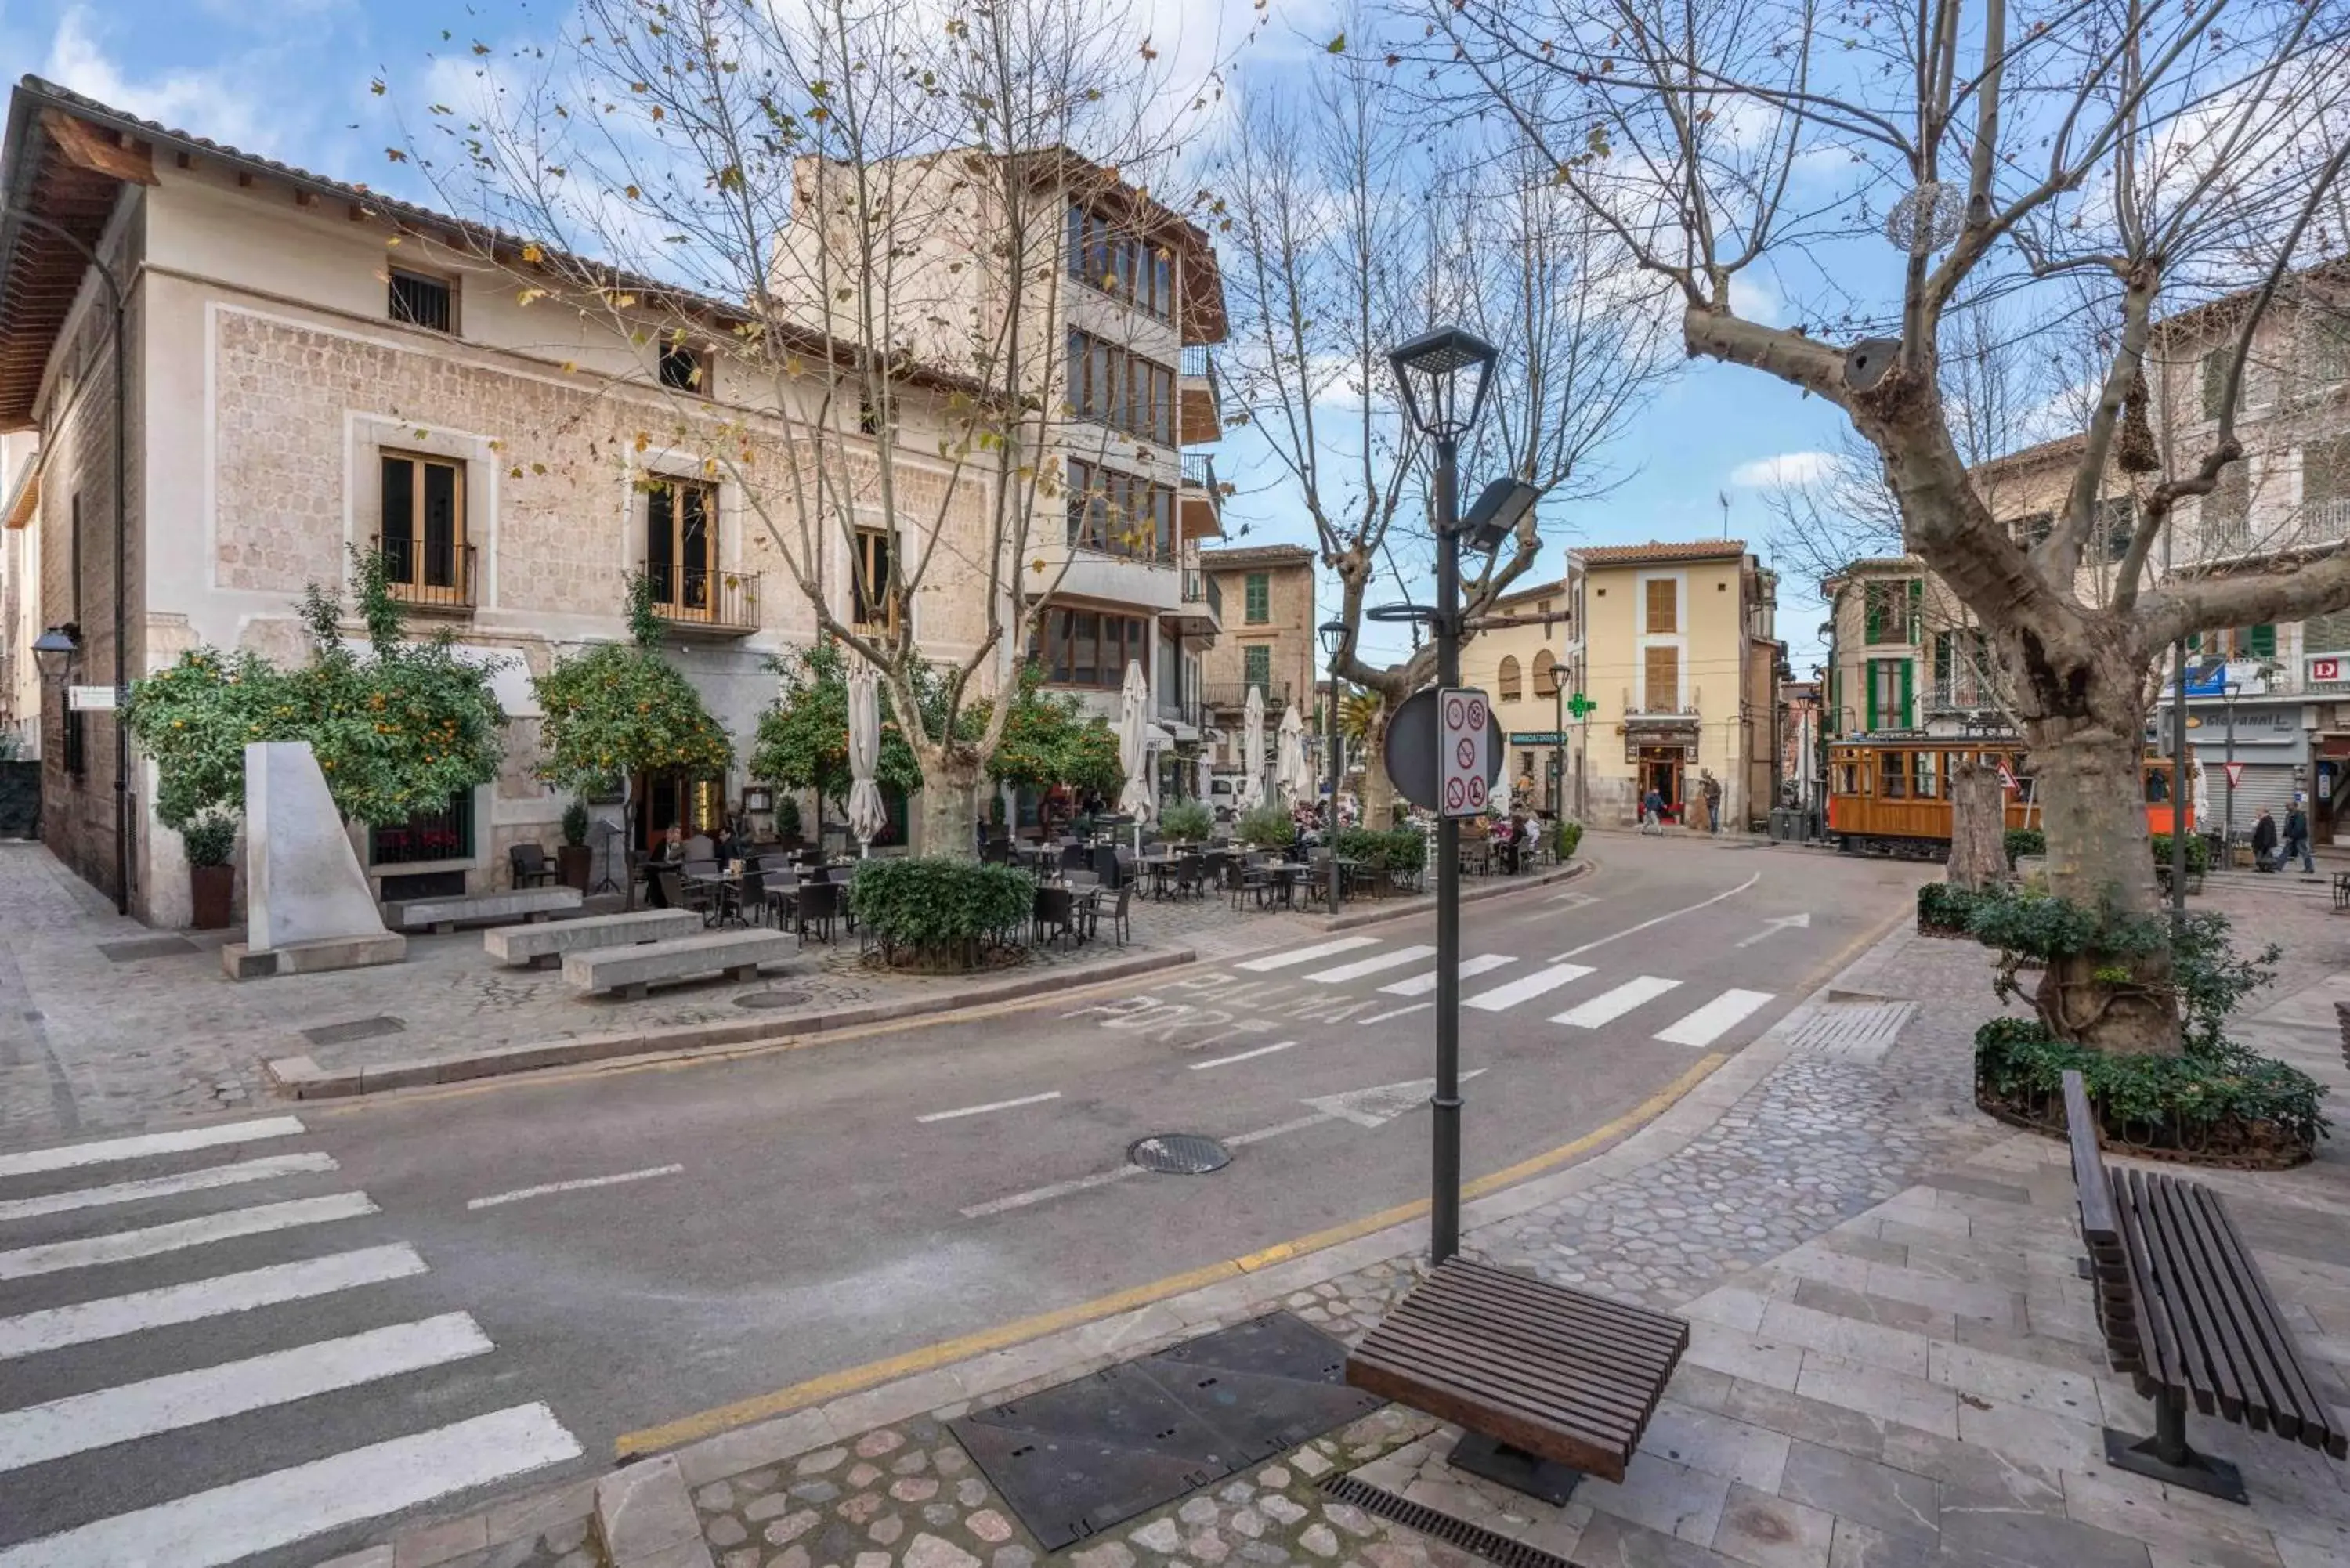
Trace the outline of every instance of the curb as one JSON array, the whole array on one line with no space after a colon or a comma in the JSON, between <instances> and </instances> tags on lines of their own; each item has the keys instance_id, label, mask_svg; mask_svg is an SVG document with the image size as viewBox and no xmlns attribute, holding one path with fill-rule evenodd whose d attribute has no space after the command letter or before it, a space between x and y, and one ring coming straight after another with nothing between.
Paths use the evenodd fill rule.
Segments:
<instances>
[{"instance_id":1,"label":"curb","mask_svg":"<svg viewBox=\"0 0 2350 1568\"><path fill-rule=\"evenodd\" d=\"M1458 900L1462 906L1574 880L1594 869L1596 863L1586 858L1531 877L1514 876L1494 885L1461 889ZM1435 905L1432 897L1423 903L1416 900L1407 907L1392 909L1372 909L1325 918L1319 929L1328 931L1341 931L1433 911Z\"/></svg>"},{"instance_id":2,"label":"curb","mask_svg":"<svg viewBox=\"0 0 2350 1568\"><path fill-rule=\"evenodd\" d=\"M1092 986L1196 963L1197 952L1186 948L1106 961L1072 973L1047 971L993 985L776 1018L620 1033L497 1047L461 1056L390 1063L337 1071L323 1069L307 1054L267 1061L265 1075L279 1095L297 1100L345 1097L638 1056L764 1044L1032 997L1073 986Z\"/></svg>"},{"instance_id":3,"label":"curb","mask_svg":"<svg viewBox=\"0 0 2350 1568\"><path fill-rule=\"evenodd\" d=\"M712 1568L712 1560L702 1536L701 1524L674 1457L663 1457L604 1476L595 1486L594 1533L610 1568Z\"/></svg>"}]
</instances>

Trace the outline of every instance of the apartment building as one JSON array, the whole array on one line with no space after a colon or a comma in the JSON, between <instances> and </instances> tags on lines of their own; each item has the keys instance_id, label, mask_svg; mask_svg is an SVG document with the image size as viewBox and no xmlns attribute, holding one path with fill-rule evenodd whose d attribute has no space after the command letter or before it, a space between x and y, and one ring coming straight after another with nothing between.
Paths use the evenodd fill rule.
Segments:
<instances>
[{"instance_id":1,"label":"apartment building","mask_svg":"<svg viewBox=\"0 0 2350 1568\"><path fill-rule=\"evenodd\" d=\"M514 722L501 777L410 826L357 835L363 861L390 891L481 886L501 878L508 844L552 841L564 802L536 779L536 715L528 681L568 648L624 636L624 580L650 576L675 662L740 745L776 688L769 659L815 635L815 612L758 515L763 498L684 438L708 429L753 449L746 473L783 475L789 445L829 420L848 466L870 465L869 432L821 403L815 386L729 385L734 306L622 278L666 308L660 332L606 328L584 315L528 310L521 245L339 182L247 155L28 78L12 96L0 176L5 201L93 248L124 286L123 429L117 432L109 296L70 242L36 224L0 218L0 430L37 431L41 462L10 493L8 523L37 546L40 625L78 628L73 683L108 685L159 670L197 645L256 649L286 663L310 655L294 607L307 583L342 583L349 547L381 550L420 630L448 627L469 655L505 660L495 688ZM150 809L154 779L134 757L117 832L115 725L105 712L68 712L56 684L39 691L44 838L78 873L158 925L186 921L184 857ZM930 528L962 557L983 560L991 493L983 479L941 456L954 379L916 374L904 382L896 479L908 520L877 519L877 528ZM971 657L985 637L985 598L962 574L939 574L902 605L861 607L843 540L818 568L835 615L907 614L940 657ZM745 782L736 777L636 779L627 832L639 841L671 820L704 821ZM811 358L838 347L810 336Z\"/></svg>"},{"instance_id":2,"label":"apartment building","mask_svg":"<svg viewBox=\"0 0 2350 1568\"><path fill-rule=\"evenodd\" d=\"M1198 560L1211 598L1220 606L1225 631L1200 659L1199 720L1208 732L1207 755L1212 768L1229 770L1242 767L1242 725L1249 690L1261 693L1269 734L1286 707L1300 705L1300 719L1309 733L1319 733L1323 720L1313 706L1321 660L1316 628L1315 553L1304 546L1274 545L1202 550Z\"/></svg>"},{"instance_id":3,"label":"apartment building","mask_svg":"<svg viewBox=\"0 0 2350 1568\"><path fill-rule=\"evenodd\" d=\"M1563 577L1510 592L1492 600L1461 653L1463 683L1488 691L1505 742L1504 778L1515 804L1548 812L1573 811L1574 778L1568 742L1574 725L1564 704L1575 690L1575 659L1581 649L1573 636L1571 585Z\"/></svg>"},{"instance_id":4,"label":"apartment building","mask_svg":"<svg viewBox=\"0 0 2350 1568\"><path fill-rule=\"evenodd\" d=\"M1575 729L1578 809L1588 820L1631 822L1651 789L1664 797L1669 815L1677 821L1707 773L1721 784L1725 825L1737 830L1762 818L1776 797L1778 686L1784 671L1785 646L1775 636L1776 577L1736 538L1587 547L1569 553L1572 624L1581 631L1583 691L1596 707Z\"/></svg>"},{"instance_id":5,"label":"apartment building","mask_svg":"<svg viewBox=\"0 0 2350 1568\"><path fill-rule=\"evenodd\" d=\"M0 758L37 759L41 729L41 679L30 649L44 627L38 530L28 525L34 521L39 457L37 434L30 430L0 434Z\"/></svg>"}]
</instances>

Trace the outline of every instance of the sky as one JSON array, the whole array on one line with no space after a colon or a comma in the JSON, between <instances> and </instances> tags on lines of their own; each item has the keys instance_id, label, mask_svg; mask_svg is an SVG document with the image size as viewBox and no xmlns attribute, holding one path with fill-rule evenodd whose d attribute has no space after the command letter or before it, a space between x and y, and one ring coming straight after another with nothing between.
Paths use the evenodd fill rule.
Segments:
<instances>
[{"instance_id":1,"label":"sky","mask_svg":"<svg viewBox=\"0 0 2350 1568\"><path fill-rule=\"evenodd\" d=\"M0 0L0 60L11 82L28 71L149 119L319 172L416 198L385 152L406 139L400 119L421 119L436 60L462 60L475 37L504 46L551 30L567 7L485 0L111 0L102 7L67 0ZM1568 545L1738 535L1762 555L1772 523L1763 496L1773 479L1803 475L1836 444L1837 411L1750 370L1693 361L1661 389L1607 462L1624 481L1605 498L1546 510L1540 573L1555 576ZM1242 81L1305 65L1331 30L1326 0L1268 0L1270 22L1237 57ZM1245 453L1234 451L1243 479L1227 516L1228 539L1312 544L1311 525L1276 485L1249 483ZM1232 47L1249 27L1251 0L1141 0L1169 19L1158 35L1205 54ZM1818 656L1816 586L1783 583L1778 627L1800 677ZM1760 296L1749 306L1769 321L1772 301ZM1463 489L1472 495L1484 476L1468 475Z\"/></svg>"}]
</instances>

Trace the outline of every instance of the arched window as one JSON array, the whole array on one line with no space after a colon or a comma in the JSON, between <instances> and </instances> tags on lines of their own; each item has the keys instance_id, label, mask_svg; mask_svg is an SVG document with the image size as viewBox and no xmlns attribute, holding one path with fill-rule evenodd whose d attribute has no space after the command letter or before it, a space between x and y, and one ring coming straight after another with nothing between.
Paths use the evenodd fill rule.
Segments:
<instances>
[{"instance_id":1,"label":"arched window","mask_svg":"<svg viewBox=\"0 0 2350 1568\"><path fill-rule=\"evenodd\" d=\"M1555 697L1557 690L1556 660L1548 649L1539 650L1533 660L1534 694L1538 698Z\"/></svg>"},{"instance_id":2,"label":"arched window","mask_svg":"<svg viewBox=\"0 0 2350 1568\"><path fill-rule=\"evenodd\" d=\"M1522 697L1522 675L1519 661L1513 657L1504 657L1500 662L1498 678L1499 696L1500 700L1516 700Z\"/></svg>"}]
</instances>

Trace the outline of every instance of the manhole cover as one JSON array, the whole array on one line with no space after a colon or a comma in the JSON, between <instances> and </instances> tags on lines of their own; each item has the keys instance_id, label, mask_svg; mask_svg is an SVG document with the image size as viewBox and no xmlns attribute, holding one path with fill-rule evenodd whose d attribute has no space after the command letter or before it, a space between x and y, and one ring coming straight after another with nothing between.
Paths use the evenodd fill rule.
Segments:
<instances>
[{"instance_id":1,"label":"manhole cover","mask_svg":"<svg viewBox=\"0 0 2350 1568\"><path fill-rule=\"evenodd\" d=\"M1202 1135L1179 1134L1152 1135L1131 1145L1128 1155L1131 1163L1148 1171L1167 1174L1204 1174L1222 1168L1232 1161L1229 1150L1222 1143Z\"/></svg>"},{"instance_id":2,"label":"manhole cover","mask_svg":"<svg viewBox=\"0 0 2350 1568\"><path fill-rule=\"evenodd\" d=\"M769 990L743 994L733 999L735 1005L741 1008L755 1010L795 1008L806 1005L810 1000L806 992L785 990Z\"/></svg>"}]
</instances>

